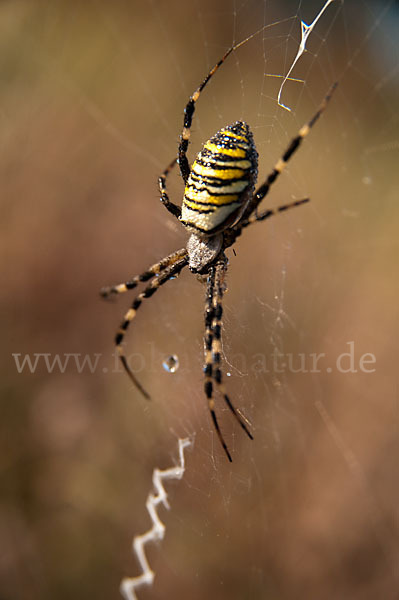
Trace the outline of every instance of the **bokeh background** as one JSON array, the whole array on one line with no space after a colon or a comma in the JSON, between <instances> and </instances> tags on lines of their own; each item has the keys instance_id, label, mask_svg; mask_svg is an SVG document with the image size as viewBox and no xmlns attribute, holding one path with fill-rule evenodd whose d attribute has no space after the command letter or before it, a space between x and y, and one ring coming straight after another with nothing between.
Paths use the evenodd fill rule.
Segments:
<instances>
[{"instance_id":1,"label":"bokeh background","mask_svg":"<svg viewBox=\"0 0 399 600\"><path fill-rule=\"evenodd\" d=\"M183 481L167 483L171 511L159 510L167 528L164 541L147 549L156 576L154 587L140 591L139 598L394 599L398 592L398 390L397 383L398 145L398 3L381 0L333 2L319 20L292 75L303 82L287 81L281 98L293 111L282 110L276 100L281 81L298 51L301 18L311 24L323 2L233 0L180 2L122 0L85 2L12 0L0 2L0 128L2 372L0 436L0 596L2 600L116 598L121 577L140 573L131 551L131 539L151 526L145 506L154 467L167 468L177 462L177 438L191 435L194 440ZM145 403L114 361L113 335L130 301L126 296L107 304L97 297L100 286L123 281L184 244L187 234L159 204L156 177L176 152L184 105L195 87L228 47L268 25L228 60L199 100L190 156L220 127L241 117L251 125L260 156L260 173L266 173L303 122L309 118L333 81L340 85L329 108L266 201L271 206L309 195L312 203L250 229L231 253L223 332L226 379L233 400L252 424L255 440L248 440L219 401L218 415L234 461L228 464L215 436L202 390L203 286L187 271L143 305L127 339L127 355L153 400ZM69 363L50 372L42 356L31 373L27 365L18 373L16 360L42 353ZM342 373L333 367L338 356L349 349L352 342L357 372ZM300 368L301 353L307 360L311 353L326 353L319 373ZM273 369L272 354L292 355L296 372L288 368ZM169 182L172 196L179 204L183 187L176 173ZM172 353L179 357L180 368L172 375L161 364ZM358 367L365 352L376 357L367 374ZM77 369L75 356L89 357L95 368Z\"/></svg>"}]
</instances>

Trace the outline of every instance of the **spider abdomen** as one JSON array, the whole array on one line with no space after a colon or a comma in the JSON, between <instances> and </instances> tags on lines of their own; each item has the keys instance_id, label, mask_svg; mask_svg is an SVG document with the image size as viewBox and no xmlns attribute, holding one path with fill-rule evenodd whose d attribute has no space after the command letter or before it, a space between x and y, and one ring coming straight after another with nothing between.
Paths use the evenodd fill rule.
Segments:
<instances>
[{"instance_id":1,"label":"spider abdomen","mask_svg":"<svg viewBox=\"0 0 399 600\"><path fill-rule=\"evenodd\" d=\"M247 124L240 121L220 130L208 141L204 145L193 164L186 184L180 219L184 225L198 235L209 236L221 231L236 222L241 215L249 199L252 195L257 175L257 153L254 143L252 134Z\"/></svg>"}]
</instances>

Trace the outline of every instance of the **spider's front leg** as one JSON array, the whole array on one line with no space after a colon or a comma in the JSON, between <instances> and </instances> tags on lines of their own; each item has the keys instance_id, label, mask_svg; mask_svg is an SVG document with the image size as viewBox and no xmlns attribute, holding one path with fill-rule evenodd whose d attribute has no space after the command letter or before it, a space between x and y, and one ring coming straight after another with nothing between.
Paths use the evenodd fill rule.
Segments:
<instances>
[{"instance_id":1,"label":"spider's front leg","mask_svg":"<svg viewBox=\"0 0 399 600\"><path fill-rule=\"evenodd\" d=\"M214 394L214 384L221 393L228 407L240 425L252 440L253 437L240 413L236 410L230 399L226 393L222 380L222 372L220 367L221 359L221 336L222 314L222 304L224 288L224 280L227 269L227 260L224 255L221 260L210 267L207 284L207 290L205 314L205 338L204 342L205 352L205 364L204 368L205 380L205 393L208 400L208 404L217 434L221 443L230 462L232 462L231 456L221 432L215 412Z\"/></svg>"},{"instance_id":2,"label":"spider's front leg","mask_svg":"<svg viewBox=\"0 0 399 600\"><path fill-rule=\"evenodd\" d=\"M115 339L116 349L122 364L127 373L134 384L144 397L149 398L149 395L139 382L130 368L124 352L124 349L122 344L127 330L132 320L135 318L136 314L144 299L149 298L165 283L179 274L184 267L188 264L188 256L185 250L179 252L184 254L174 261L170 260L171 257L175 257L178 253L176 253L169 258L168 266L165 266L159 276L154 278L144 290L139 295L135 297L130 308L125 315L123 320L116 334Z\"/></svg>"},{"instance_id":3,"label":"spider's front leg","mask_svg":"<svg viewBox=\"0 0 399 600\"><path fill-rule=\"evenodd\" d=\"M139 283L148 281L155 276L158 275L168 267L172 265L182 258L187 254L186 248L183 248L169 255L157 263L148 268L149 269L125 282L116 285L103 287L100 291L100 296L107 300L112 295L116 295L124 293L136 287Z\"/></svg>"},{"instance_id":4,"label":"spider's front leg","mask_svg":"<svg viewBox=\"0 0 399 600\"><path fill-rule=\"evenodd\" d=\"M205 377L204 390L208 401L208 405L217 435L222 446L225 451L229 461L232 462L232 459L220 429L215 410L215 404L213 396L213 355L212 351L213 343L213 331L212 329L214 313L214 308L213 304L215 283L215 266L211 266L209 271L207 283L207 290L205 312L205 329L204 348L205 358L204 371Z\"/></svg>"}]
</instances>

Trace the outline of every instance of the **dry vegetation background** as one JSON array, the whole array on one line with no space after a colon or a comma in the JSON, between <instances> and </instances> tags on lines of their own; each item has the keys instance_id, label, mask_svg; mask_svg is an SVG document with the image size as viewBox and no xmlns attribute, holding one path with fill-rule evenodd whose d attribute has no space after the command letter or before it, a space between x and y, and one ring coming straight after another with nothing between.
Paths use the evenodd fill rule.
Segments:
<instances>
[{"instance_id":1,"label":"dry vegetation background","mask_svg":"<svg viewBox=\"0 0 399 600\"><path fill-rule=\"evenodd\" d=\"M121 372L114 372L113 335L129 299L105 305L97 296L98 288L133 275L185 243L186 235L160 205L155 179L176 152L183 107L190 93L233 40L235 6L237 41L261 26L296 14L298 2L230 2L92 1L83 3L16 0L0 2L0 128L2 371L0 434L0 596L2 600L117 599L120 579L139 570L130 552L131 537L150 526L145 504L154 467L169 467L176 459L177 436L196 435L183 482L168 485L172 510L161 513L167 525L166 539L148 552L156 577L154 589L142 591L140 598L360 599L398 598L398 429L397 372L398 92L397 3L350 1L329 7L293 75L306 78L306 85L287 83L283 100L295 109L291 115L278 108L275 100L280 81L263 73L285 73L297 49L300 19L286 21L250 42L224 67L200 101L191 154L220 126L243 117L252 125L261 158L261 172L266 172L303 121L309 117L335 77L341 82L333 102L268 201L273 206L294 197L310 196L313 203L248 231L230 257L229 289L225 302L224 348L232 398L254 425L255 441L246 440L222 405L218 414L235 461L229 466L215 438L202 392L203 287L188 272L164 288L142 309L127 342L134 364L146 363L140 378L154 399L146 404ZM372 352L377 360L374 373L254 373L255 354L325 352L333 361L353 340L356 358ZM79 374L71 363L64 372L47 373L42 362L35 373L18 373L11 353L101 354L98 369ZM174 376L163 371L162 360L173 353L179 355L181 367ZM305 1L300 16L310 22L322 3ZM176 176L170 184L175 199L181 197L181 184Z\"/></svg>"}]
</instances>

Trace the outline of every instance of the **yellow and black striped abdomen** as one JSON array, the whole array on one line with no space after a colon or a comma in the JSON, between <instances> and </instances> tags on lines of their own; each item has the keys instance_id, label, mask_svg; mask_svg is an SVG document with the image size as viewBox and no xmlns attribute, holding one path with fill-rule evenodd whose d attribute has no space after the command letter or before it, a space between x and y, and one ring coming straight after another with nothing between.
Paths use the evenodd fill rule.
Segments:
<instances>
[{"instance_id":1,"label":"yellow and black striped abdomen","mask_svg":"<svg viewBox=\"0 0 399 600\"><path fill-rule=\"evenodd\" d=\"M182 207L181 221L185 226L199 235L212 235L221 231L235 222L240 216L253 192L257 174L257 154L252 135L247 124L243 122L237 122L216 133L203 147L192 166L186 185Z\"/></svg>"}]
</instances>

